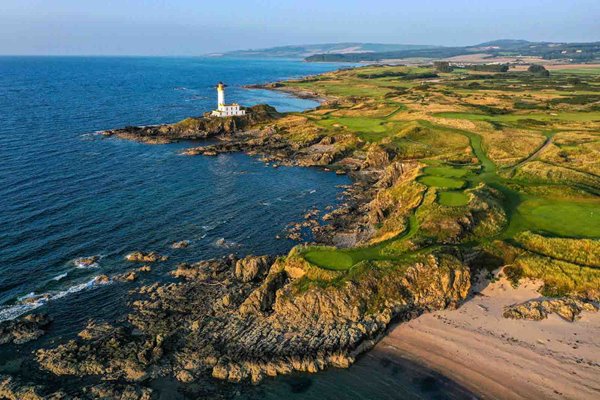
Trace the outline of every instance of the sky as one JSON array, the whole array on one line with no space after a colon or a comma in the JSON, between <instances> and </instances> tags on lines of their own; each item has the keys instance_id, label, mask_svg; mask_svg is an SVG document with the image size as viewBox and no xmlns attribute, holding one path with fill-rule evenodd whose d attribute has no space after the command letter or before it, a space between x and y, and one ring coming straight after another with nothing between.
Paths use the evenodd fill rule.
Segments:
<instances>
[{"instance_id":1,"label":"sky","mask_svg":"<svg viewBox=\"0 0 600 400\"><path fill-rule=\"evenodd\" d=\"M221 0L0 0L0 54L22 55L198 55L240 49L261 48L281 45L346 42L360 42L445 45L450 46L469 45L497 39L524 39L534 41L566 41L573 42L600 41L600 0L379 0L360 1L350 0Z\"/></svg>"}]
</instances>

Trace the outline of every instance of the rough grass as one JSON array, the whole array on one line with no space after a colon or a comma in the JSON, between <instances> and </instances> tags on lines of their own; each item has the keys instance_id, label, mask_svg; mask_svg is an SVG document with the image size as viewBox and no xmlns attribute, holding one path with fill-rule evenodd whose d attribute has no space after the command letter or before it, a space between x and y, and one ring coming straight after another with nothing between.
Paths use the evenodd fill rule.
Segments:
<instances>
[{"instance_id":1,"label":"rough grass","mask_svg":"<svg viewBox=\"0 0 600 400\"><path fill-rule=\"evenodd\" d=\"M529 253L529 254L519 257L515 260L514 267L520 271L517 275L545 281L542 289L542 293L548 296L579 295L596 300L600 299L600 269L591 268Z\"/></svg>"},{"instance_id":2,"label":"rough grass","mask_svg":"<svg viewBox=\"0 0 600 400\"><path fill-rule=\"evenodd\" d=\"M523 165L516 170L514 176L515 180L521 180L527 182L534 182L560 184L568 183L580 185L591 188L600 188L600 177L595 175L579 171L565 166L552 164L539 161L532 161Z\"/></svg>"},{"instance_id":3,"label":"rough grass","mask_svg":"<svg viewBox=\"0 0 600 400\"><path fill-rule=\"evenodd\" d=\"M600 240L547 237L529 232L523 232L515 236L515 240L524 248L532 252L560 260L576 264L592 267L600 268Z\"/></svg>"},{"instance_id":4,"label":"rough grass","mask_svg":"<svg viewBox=\"0 0 600 400\"><path fill-rule=\"evenodd\" d=\"M457 119L464 119L474 121L484 121L507 122L513 123L531 120L544 122L559 121L574 121L578 122L593 121L600 121L600 112L582 112L578 113L574 112L563 112L553 113L549 112L543 114L539 113L523 114L511 114L495 115L461 112L446 112L435 114L439 117Z\"/></svg>"}]
</instances>

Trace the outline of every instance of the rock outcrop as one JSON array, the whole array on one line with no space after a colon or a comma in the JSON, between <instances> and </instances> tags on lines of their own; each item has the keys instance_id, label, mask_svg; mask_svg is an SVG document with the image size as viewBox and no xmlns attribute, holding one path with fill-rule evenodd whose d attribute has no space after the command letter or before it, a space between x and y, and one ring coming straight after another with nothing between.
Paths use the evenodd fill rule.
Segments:
<instances>
[{"instance_id":1,"label":"rock outcrop","mask_svg":"<svg viewBox=\"0 0 600 400\"><path fill-rule=\"evenodd\" d=\"M166 256L162 256L155 252L146 252L136 251L125 256L126 261L134 262L151 263L159 261L165 261L169 258Z\"/></svg>"},{"instance_id":2,"label":"rock outcrop","mask_svg":"<svg viewBox=\"0 0 600 400\"><path fill-rule=\"evenodd\" d=\"M147 126L141 127L131 126L121 129L109 130L101 133L106 136L116 136L125 139L139 141L152 144L162 144L180 140L187 140L204 139L223 134L231 134L251 127L252 126L278 118L280 115L273 107L266 105L257 105L246 109L247 114L244 116L235 116L223 118L215 117L211 117L209 113L202 117L192 117L173 124L169 124L154 126Z\"/></svg>"},{"instance_id":3,"label":"rock outcrop","mask_svg":"<svg viewBox=\"0 0 600 400\"><path fill-rule=\"evenodd\" d=\"M0 375L0 398L8 400L87 400L108 399L131 400L151 400L153 391L149 388L141 387L137 385L113 383L102 383L81 388L76 395L68 394L61 390L57 391L53 391L45 386L23 381L10 375Z\"/></svg>"},{"instance_id":4,"label":"rock outcrop","mask_svg":"<svg viewBox=\"0 0 600 400\"><path fill-rule=\"evenodd\" d=\"M190 241L188 240L181 240L183 241L178 241L173 243L171 246L171 248L176 249L181 249L186 248L190 245Z\"/></svg>"},{"instance_id":5,"label":"rock outcrop","mask_svg":"<svg viewBox=\"0 0 600 400\"><path fill-rule=\"evenodd\" d=\"M256 257L251 256L238 260L235 265L235 277L244 282L249 282L257 278L261 278L265 275L269 268L271 264L272 258L268 256L264 256Z\"/></svg>"},{"instance_id":6,"label":"rock outcrop","mask_svg":"<svg viewBox=\"0 0 600 400\"><path fill-rule=\"evenodd\" d=\"M599 308L595 303L574 298L564 297L566 298L560 298L536 300L530 300L526 302L506 307L503 314L504 318L519 319L525 319L539 321L547 318L549 314L554 313L566 321L573 322L581 317L580 314L585 311L592 312L597 312Z\"/></svg>"},{"instance_id":7,"label":"rock outcrop","mask_svg":"<svg viewBox=\"0 0 600 400\"><path fill-rule=\"evenodd\" d=\"M52 320L47 314L30 314L15 320L5 321L0 324L0 345L9 343L22 344L36 339L44 335Z\"/></svg>"},{"instance_id":8,"label":"rock outcrop","mask_svg":"<svg viewBox=\"0 0 600 400\"><path fill-rule=\"evenodd\" d=\"M409 264L365 265L359 278L350 279L334 271L318 275L319 280L308 279L314 274L306 262L297 261L297 254L293 252L286 258L271 262L268 258L251 256L241 260L234 257L180 265L173 275L184 279L177 283L155 284L140 289L125 327L91 323L79 337L55 348L39 350L36 358L42 368L56 375L95 376L134 383L161 376L171 376L183 382L190 382L210 376L231 381L259 381L265 377L299 371L316 372L329 366L348 367L358 354L373 346L392 320L412 317L424 311L455 306L466 296L470 286L469 269L449 254L426 255Z\"/></svg>"},{"instance_id":9,"label":"rock outcrop","mask_svg":"<svg viewBox=\"0 0 600 400\"><path fill-rule=\"evenodd\" d=\"M22 382L8 375L0 375L0 399L17 400L42 400L45 398L41 393L41 386Z\"/></svg>"}]
</instances>

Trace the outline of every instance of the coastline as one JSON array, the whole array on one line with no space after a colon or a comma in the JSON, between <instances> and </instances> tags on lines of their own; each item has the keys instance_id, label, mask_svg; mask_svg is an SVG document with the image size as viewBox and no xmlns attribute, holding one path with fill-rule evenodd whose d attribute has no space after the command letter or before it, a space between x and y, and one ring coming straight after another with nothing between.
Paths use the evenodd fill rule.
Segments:
<instances>
[{"instance_id":1,"label":"coastline","mask_svg":"<svg viewBox=\"0 0 600 400\"><path fill-rule=\"evenodd\" d=\"M376 357L405 359L409 358L450 378L483 397L518 398L565 396L579 399L596 393L597 388L586 386L589 375L569 381L569 377L576 369L562 369L556 361L567 357L572 366L579 365L572 354L558 349L547 352L531 350L537 344L529 340L529 335L540 335L547 327L544 322L511 321L502 317L502 306L540 296L535 287L524 286L514 293L504 287L510 283L501 280L477 292L483 295L470 299L455 311L434 311L386 330L392 320L399 316L409 319L423 312L458 305L466 294L465 288L467 280L463 274L458 276L465 284L454 293L444 288L437 293L445 296L443 304L430 299L419 307L398 310L397 305L386 310L391 316L383 313L377 316L373 325L360 329L369 330L367 339L353 343L359 345L340 350L328 347L326 357L316 352L288 365L286 360L274 358L262 364L245 365L235 358L235 354L225 354L232 359L216 364L212 360L201 365L172 367L181 382L191 382L212 369L212 377L232 381L251 380L256 383L265 377L297 371L316 372L330 366L349 367L357 355L375 346L368 355ZM313 297L298 309L283 298L279 304L274 298L279 290L284 291L288 289L286 280L294 274L293 280L313 271L304 266L290 265L277 266L270 260L247 258L243 259L211 260L179 267L171 274L189 281L179 285L187 290L200 292L201 284L229 286L243 295L236 297L229 292L216 290L213 296L207 296L205 303L218 302L218 313L237 312L237 308L245 308L243 314L250 315L260 324L252 334L262 335L267 332L269 320L261 314L279 312L278 308L290 314L299 311L308 314L310 302L332 301L315 314L328 313L337 318L339 310L331 310L339 299L311 293ZM218 126L209 136L222 139L221 144L209 146L197 151L193 147L188 154L215 155L228 152L243 152L253 155L260 155L264 161L284 165L330 167L335 158L329 151L312 151L313 148L330 149L333 142L326 142L321 138L298 151L283 138L275 134L275 129L261 124L260 129L241 130L236 127L219 132L222 127ZM320 232L323 238L355 229L365 206L373 200L382 186L371 191L365 189L380 182L393 164L381 154L375 154L383 160L377 167L362 163L358 173L347 165L338 170L351 175L357 199L345 212L335 215L328 230ZM158 320L159 312L153 315L155 308L160 310L162 303L173 302L179 298L187 298L181 293L162 294L170 289L166 286L143 289L140 294L150 294L154 303L145 300L133 315L140 324L148 324L141 317L148 314ZM503 327L514 323L519 327L528 326L526 337L521 337L519 331L511 331L509 338L499 337L487 330L490 324ZM205 316L192 314L198 309L190 309L193 318L173 320L174 324L190 325L194 332L204 328L193 325ZM49 370L62 362L61 355L48 352L44 355ZM260 89L276 90L295 95L300 93L310 97L311 93L292 89L269 88L264 86ZM561 328L556 333L556 342L565 341L564 332L570 325L563 321ZM225 335L218 340L233 340L245 332L240 321L239 331L231 332L231 337ZM391 178L392 183L405 173L404 168L411 173L413 166L399 163L400 173ZM145 345L154 352L162 352L162 341ZM71 346L62 348L78 356L84 353L79 348ZM537 377L535 381L522 382L519 377L529 373ZM277 324L306 323L302 318L294 321L276 320ZM92 326L87 329L94 341L99 326ZM141 368L125 379L136 381L135 375L145 372ZM573 381L582 390L576 391L566 388ZM199 354L192 347L188 359L196 359ZM376 175L375 179L361 174L368 169ZM552 372L561 370L560 379L553 380ZM518 354L507 360L505 355L516 349ZM286 341L293 332L281 331ZM340 324L333 328L340 331L349 327ZM180 307L169 305L173 310L167 308L161 311L172 312ZM332 99L312 96L323 103ZM593 368L597 368L598 360L589 360ZM78 365L67 365L75 371L79 374ZM357 239L350 243L350 247L361 241L356 234ZM208 275L213 282L195 282L206 279ZM91 350L85 357L96 357ZM158 126L147 127L151 131L158 130ZM477 349L478 357L473 357L473 349ZM551 316L550 322L555 323L557 317ZM261 354L250 354L260 360ZM270 119L257 122L270 124ZM313 335L308 331L297 335ZM545 385L549 390L538 390ZM584 314L584 323L590 314ZM118 338L128 345L127 339ZM511 372L498 374L498 370ZM518 369L522 363L527 367ZM287 318L283 313L279 318ZM534 354L527 353L529 348ZM136 137L124 137L131 140Z\"/></svg>"},{"instance_id":2,"label":"coastline","mask_svg":"<svg viewBox=\"0 0 600 400\"><path fill-rule=\"evenodd\" d=\"M600 385L597 379L600 374L600 345L597 340L597 334L600 330L600 313L584 313L578 322L568 322L553 314L543 321L511 320L502 317L503 307L537 297L540 283L529 281L515 289L504 277L480 290L480 295L471 298L456 310L435 311L393 327L372 351L373 355L381 359L407 358L434 370L460 384L483 398L514 399L546 398L551 399L590 399L600 395Z\"/></svg>"},{"instance_id":3,"label":"coastline","mask_svg":"<svg viewBox=\"0 0 600 400\"><path fill-rule=\"evenodd\" d=\"M600 373L600 345L595 334L600 331L600 313L585 312L577 321L567 321L554 314L542 321L516 320L503 317L503 308L540 297L539 290L544 283L527 280L516 288L496 270L496 280L491 282L481 277L471 288L473 294L455 309L447 309L428 312L409 320L396 322L380 335L372 347L363 351L361 357L371 358L380 362L410 362L435 372L468 390L468 395L475 395L483 399L490 398L523 400L535 398L560 399L566 398L583 400L600 396L600 384L596 381ZM310 91L272 83L248 87L285 92L298 97L317 100L322 105L338 100L332 97L328 98Z\"/></svg>"}]
</instances>

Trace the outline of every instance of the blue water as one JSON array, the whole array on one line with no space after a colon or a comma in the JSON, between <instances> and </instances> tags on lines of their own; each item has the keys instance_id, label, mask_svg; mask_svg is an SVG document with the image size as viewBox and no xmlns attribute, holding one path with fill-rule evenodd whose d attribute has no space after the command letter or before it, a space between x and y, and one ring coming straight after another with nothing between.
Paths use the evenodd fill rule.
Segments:
<instances>
[{"instance_id":1,"label":"blue water","mask_svg":"<svg viewBox=\"0 0 600 400\"><path fill-rule=\"evenodd\" d=\"M130 288L137 284L164 278L167 266L154 268L152 272L141 277L141 283L98 285L93 280L97 275L119 273L131 268L122 258L133 250L155 251L171 256L168 265L230 254L284 254L295 244L289 241L275 239L290 221L300 220L308 208L337 204L340 189L335 186L348 183L347 178L315 169L282 167L275 169L241 153L214 157L181 157L178 151L194 143L183 143L155 146L102 137L93 132L122 126L167 123L211 110L215 102L214 84L222 80L228 84L227 99L248 105L266 102L285 112L315 107L317 103L263 90L245 90L241 86L329 71L340 66L333 64L311 64L290 60L240 60L217 58L73 58L0 57L0 322L33 310L48 312L54 319L50 332L32 345L0 348L0 371L11 370L16 364L12 360L30 356L32 346L51 345L73 336L92 318L116 320L122 317ZM460 398L463 392L449 389L422 369L375 361L366 356L349 370L332 370L313 376L300 375L273 380L245 392L252 398L336 399L341 398L385 399L400 398ZM95 266L77 269L76 258L94 255L102 256ZM157 388L164 398L183 398L167 386ZM178 240L190 240L188 249L172 250L169 245ZM216 245L223 238L230 248Z\"/></svg>"},{"instance_id":2,"label":"blue water","mask_svg":"<svg viewBox=\"0 0 600 400\"><path fill-rule=\"evenodd\" d=\"M46 303L58 309L80 300L73 292L94 288L93 277L125 270L124 254L134 250L154 250L173 256L173 261L214 257L233 251L240 253L285 253L293 244L286 240L275 240L287 223L299 218L308 207L336 203L337 184L346 183L345 179L313 169L286 168L274 169L242 154L228 155L212 158L179 156L178 152L191 143L152 146L115 139L105 139L92 133L99 130L130 125L173 122L191 115L200 115L214 107L215 99L214 83L220 81L228 82L228 98L249 106L267 101L282 111L299 110L314 107L316 103L266 91L244 90L242 85L322 72L333 69L334 65L307 64L296 61L235 60L206 58L12 58L0 58L0 321ZM102 256L97 266L85 269L75 267L74 259L92 255ZM177 240L191 240L191 246L187 250L171 251L170 244ZM20 306L20 297L47 294L50 298ZM215 242L223 237L231 249L216 247ZM84 313L68 320L88 319Z\"/></svg>"}]
</instances>

